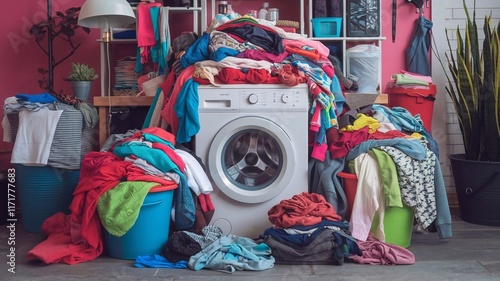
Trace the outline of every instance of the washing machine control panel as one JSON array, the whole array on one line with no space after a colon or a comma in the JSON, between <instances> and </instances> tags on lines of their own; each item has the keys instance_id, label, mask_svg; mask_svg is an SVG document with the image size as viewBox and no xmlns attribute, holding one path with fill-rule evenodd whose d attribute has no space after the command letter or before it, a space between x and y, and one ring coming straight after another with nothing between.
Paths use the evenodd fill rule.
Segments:
<instances>
[{"instance_id":1,"label":"washing machine control panel","mask_svg":"<svg viewBox=\"0 0 500 281\"><path fill-rule=\"evenodd\" d=\"M291 98L289 94L286 93L281 96L281 100L283 103L287 103L290 102Z\"/></svg>"},{"instance_id":2,"label":"washing machine control panel","mask_svg":"<svg viewBox=\"0 0 500 281\"><path fill-rule=\"evenodd\" d=\"M256 104L258 102L259 98L257 94L253 94L253 93L249 95L248 98L248 102L251 104Z\"/></svg>"},{"instance_id":3,"label":"washing machine control panel","mask_svg":"<svg viewBox=\"0 0 500 281\"><path fill-rule=\"evenodd\" d=\"M258 109L293 109L295 108L302 109L308 105L308 91L290 88L268 89L260 89L240 89L239 93L240 97L240 109L244 110L247 109L253 110Z\"/></svg>"},{"instance_id":4,"label":"washing machine control panel","mask_svg":"<svg viewBox=\"0 0 500 281\"><path fill-rule=\"evenodd\" d=\"M293 87L288 87L283 85L265 84L252 85L246 84L241 85L226 85L222 87L204 86L200 86L198 94L199 98L199 112L225 112L230 111L232 112L245 111L249 112L275 110L273 111L292 110L308 110L309 104L308 97L309 93L307 85L303 84Z\"/></svg>"}]
</instances>

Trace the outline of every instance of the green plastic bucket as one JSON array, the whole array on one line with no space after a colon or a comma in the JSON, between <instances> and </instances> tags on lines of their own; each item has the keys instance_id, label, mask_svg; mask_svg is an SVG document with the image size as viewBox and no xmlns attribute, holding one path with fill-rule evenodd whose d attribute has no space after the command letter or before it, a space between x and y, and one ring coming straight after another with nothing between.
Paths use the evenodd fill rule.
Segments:
<instances>
[{"instance_id":1,"label":"green plastic bucket","mask_svg":"<svg viewBox=\"0 0 500 281\"><path fill-rule=\"evenodd\" d=\"M384 225L385 243L397 245L406 248L410 247L413 229L414 214L413 209L407 206L401 207L387 207L385 211L384 218L383 227ZM373 233L374 232L379 222L378 214L376 213L373 220L371 229Z\"/></svg>"},{"instance_id":2,"label":"green plastic bucket","mask_svg":"<svg viewBox=\"0 0 500 281\"><path fill-rule=\"evenodd\" d=\"M398 207L389 207L385 210L383 226L384 224L385 241L386 243L398 245L406 248L410 246L413 228L414 214L413 210L407 206L403 206L402 208ZM350 219L351 214L356 193L358 180L356 174L344 172L339 172L338 175L342 180L343 187L348 201L348 211L346 215L346 219ZM371 232L375 232L376 227L379 223L378 215L376 212L372 222Z\"/></svg>"}]
</instances>

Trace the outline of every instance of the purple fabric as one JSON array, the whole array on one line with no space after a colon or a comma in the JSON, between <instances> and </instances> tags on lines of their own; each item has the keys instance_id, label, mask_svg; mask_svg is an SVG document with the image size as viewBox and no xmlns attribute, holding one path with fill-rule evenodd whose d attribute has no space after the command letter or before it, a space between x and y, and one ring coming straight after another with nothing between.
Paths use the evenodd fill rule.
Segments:
<instances>
[{"instance_id":1,"label":"purple fabric","mask_svg":"<svg viewBox=\"0 0 500 281\"><path fill-rule=\"evenodd\" d=\"M271 53L267 52L263 52L258 50L245 50L245 51L237 55L237 57L258 60L263 60L274 63L275 62L281 63L284 59L285 60L289 53L285 51L285 52L278 54Z\"/></svg>"},{"instance_id":2,"label":"purple fabric","mask_svg":"<svg viewBox=\"0 0 500 281\"><path fill-rule=\"evenodd\" d=\"M369 264L376 265L374 264L391 265L409 265L415 263L415 258L412 252L400 246L385 243L378 240L371 234L366 241L358 241L358 246L362 252L362 256L357 256L355 255L348 257L357 263L362 264Z\"/></svg>"}]
</instances>

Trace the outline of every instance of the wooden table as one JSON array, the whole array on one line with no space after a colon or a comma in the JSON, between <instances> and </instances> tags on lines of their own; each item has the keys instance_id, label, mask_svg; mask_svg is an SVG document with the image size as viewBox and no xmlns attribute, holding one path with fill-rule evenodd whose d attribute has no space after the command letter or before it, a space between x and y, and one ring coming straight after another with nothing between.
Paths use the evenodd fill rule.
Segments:
<instances>
[{"instance_id":1,"label":"wooden table","mask_svg":"<svg viewBox=\"0 0 500 281\"><path fill-rule=\"evenodd\" d=\"M389 104L388 103L388 95L386 94L379 94L375 100L374 104L375 103L385 105Z\"/></svg>"},{"instance_id":2,"label":"wooden table","mask_svg":"<svg viewBox=\"0 0 500 281\"><path fill-rule=\"evenodd\" d=\"M99 97L94 97L93 102L94 106L98 109L99 117L99 144L101 148L106 140L109 136L110 132L108 130L107 122L107 118L109 114L109 110L111 106L149 106L153 103L154 96L141 96L137 97L133 96L97 96Z\"/></svg>"}]
</instances>

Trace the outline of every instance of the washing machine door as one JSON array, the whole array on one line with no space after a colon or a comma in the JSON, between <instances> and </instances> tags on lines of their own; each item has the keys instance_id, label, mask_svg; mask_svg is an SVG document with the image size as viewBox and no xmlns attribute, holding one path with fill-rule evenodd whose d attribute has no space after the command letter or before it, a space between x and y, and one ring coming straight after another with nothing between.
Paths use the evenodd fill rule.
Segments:
<instances>
[{"instance_id":1,"label":"washing machine door","mask_svg":"<svg viewBox=\"0 0 500 281\"><path fill-rule=\"evenodd\" d=\"M284 130L271 120L259 117L248 116L233 120L221 128L214 138L209 149L208 160L209 173L217 187L227 196L239 202L246 203L258 203L266 201L278 195L289 185L295 170L294 152L291 140Z\"/></svg>"}]
</instances>

